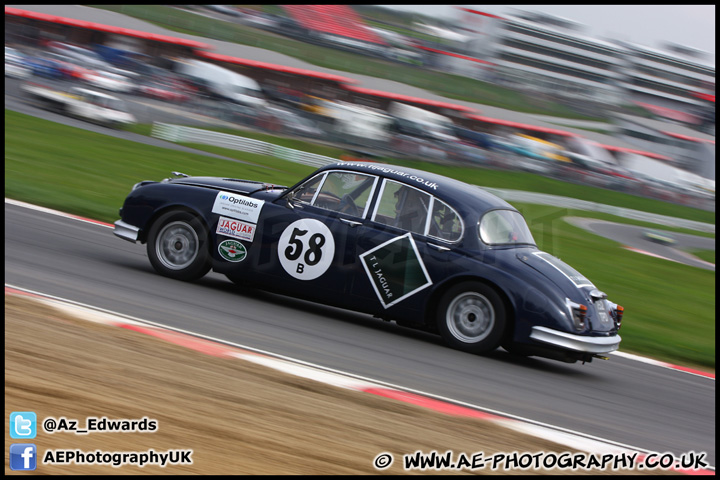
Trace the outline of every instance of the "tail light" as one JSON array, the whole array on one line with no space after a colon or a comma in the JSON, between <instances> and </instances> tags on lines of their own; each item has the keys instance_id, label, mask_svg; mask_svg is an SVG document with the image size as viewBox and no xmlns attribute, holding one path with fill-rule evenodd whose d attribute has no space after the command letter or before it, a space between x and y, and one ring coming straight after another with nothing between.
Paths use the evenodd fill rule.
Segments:
<instances>
[{"instance_id":1,"label":"tail light","mask_svg":"<svg viewBox=\"0 0 720 480\"><path fill-rule=\"evenodd\" d=\"M608 301L607 302L609 307L609 311L610 311L614 321L616 329L620 329L624 312L624 307L621 306Z\"/></svg>"},{"instance_id":2,"label":"tail light","mask_svg":"<svg viewBox=\"0 0 720 480\"><path fill-rule=\"evenodd\" d=\"M573 302L566 298L566 302L572 318L576 330L581 330L585 329L585 324L587 316L587 306Z\"/></svg>"}]
</instances>

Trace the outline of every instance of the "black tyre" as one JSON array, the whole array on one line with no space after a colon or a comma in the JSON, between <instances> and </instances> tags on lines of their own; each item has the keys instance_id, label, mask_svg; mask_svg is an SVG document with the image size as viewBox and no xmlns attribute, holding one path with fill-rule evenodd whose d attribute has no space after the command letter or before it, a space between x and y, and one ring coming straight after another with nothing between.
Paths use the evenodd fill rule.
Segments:
<instances>
[{"instance_id":1,"label":"black tyre","mask_svg":"<svg viewBox=\"0 0 720 480\"><path fill-rule=\"evenodd\" d=\"M147 250L148 256L152 265L158 273L173 278L186 281L195 280L202 277L209 271L211 264L208 246L209 237L207 229L198 217L188 212L180 211L172 211L164 214L155 221L148 232Z\"/></svg>"},{"instance_id":2,"label":"black tyre","mask_svg":"<svg viewBox=\"0 0 720 480\"><path fill-rule=\"evenodd\" d=\"M499 294L492 288L482 283L476 282L466 282L451 287L442 297L438 305L437 316L437 326L441 336L449 346L464 351L474 353L484 353L489 352L497 348L503 339L506 325L506 308Z\"/></svg>"}]
</instances>

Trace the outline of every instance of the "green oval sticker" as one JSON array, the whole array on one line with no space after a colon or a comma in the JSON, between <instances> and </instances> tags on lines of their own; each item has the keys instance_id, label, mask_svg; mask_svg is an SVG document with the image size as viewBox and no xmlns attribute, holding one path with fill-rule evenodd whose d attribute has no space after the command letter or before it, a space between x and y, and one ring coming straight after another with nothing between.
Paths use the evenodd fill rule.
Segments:
<instances>
[{"instance_id":1,"label":"green oval sticker","mask_svg":"<svg viewBox=\"0 0 720 480\"><path fill-rule=\"evenodd\" d=\"M218 251L222 258L230 262L239 262L245 259L247 255L247 251L244 245L237 241L233 240L225 240L219 244Z\"/></svg>"}]
</instances>

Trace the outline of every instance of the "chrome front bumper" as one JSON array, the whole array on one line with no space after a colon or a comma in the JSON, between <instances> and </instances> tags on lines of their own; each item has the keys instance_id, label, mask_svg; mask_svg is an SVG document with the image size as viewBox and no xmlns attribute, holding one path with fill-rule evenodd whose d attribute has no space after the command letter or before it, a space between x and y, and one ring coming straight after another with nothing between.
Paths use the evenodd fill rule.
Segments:
<instances>
[{"instance_id":1,"label":"chrome front bumper","mask_svg":"<svg viewBox=\"0 0 720 480\"><path fill-rule=\"evenodd\" d=\"M117 236L123 239L134 243L137 242L139 233L139 228L124 222L121 220L119 220L114 223L114 229L113 233Z\"/></svg>"},{"instance_id":2,"label":"chrome front bumper","mask_svg":"<svg viewBox=\"0 0 720 480\"><path fill-rule=\"evenodd\" d=\"M576 335L555 330L545 327L536 326L532 328L530 338L539 342L550 345L573 351L597 354L608 353L617 350L621 341L621 337L618 334L610 337L593 337Z\"/></svg>"}]
</instances>

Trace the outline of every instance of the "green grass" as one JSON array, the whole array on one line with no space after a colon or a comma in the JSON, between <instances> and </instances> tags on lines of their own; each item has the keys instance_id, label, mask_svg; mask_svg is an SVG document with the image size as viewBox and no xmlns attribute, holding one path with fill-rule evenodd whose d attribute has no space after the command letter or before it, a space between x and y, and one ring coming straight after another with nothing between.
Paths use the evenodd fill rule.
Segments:
<instances>
[{"instance_id":1,"label":"green grass","mask_svg":"<svg viewBox=\"0 0 720 480\"><path fill-rule=\"evenodd\" d=\"M51 122L7 110L5 114L5 196L89 217L107 222L114 222L125 197L135 183L144 179L158 180L168 177L172 171L180 171L190 175L212 175L256 179L272 178L277 184L292 185L315 169L310 167L256 154L243 153L243 159L255 165L246 165L206 156L187 153L145 145Z\"/></svg>"},{"instance_id":2,"label":"green grass","mask_svg":"<svg viewBox=\"0 0 720 480\"><path fill-rule=\"evenodd\" d=\"M149 146L67 126L6 110L5 115L5 196L107 222L115 222L120 207L133 184L144 179L160 180L169 176L171 171L180 171L192 175L215 175L262 180L290 186L315 169L270 157L242 153L240 158L253 164L247 164ZM526 217L540 247L561 258L584 274L613 300L626 308L622 349L680 364L715 368L715 277L714 272L649 257L624 250L617 244L570 225L559 218L566 215L593 216L597 214L534 205L515 204ZM471 183L486 176L470 177L468 170L456 171L451 170L439 173L458 173ZM239 152L205 146L198 146L229 156ZM546 228L548 217L558 217ZM624 220L608 215L602 216L617 221ZM564 196L564 189L553 192Z\"/></svg>"},{"instance_id":3,"label":"green grass","mask_svg":"<svg viewBox=\"0 0 720 480\"><path fill-rule=\"evenodd\" d=\"M413 167L451 177L459 178L468 183L489 187L526 191L564 196L593 202L697 221L714 224L716 219L714 213L620 192L566 182L527 172L517 172L478 168L466 168L436 164L429 162L402 160L394 163Z\"/></svg>"},{"instance_id":4,"label":"green grass","mask_svg":"<svg viewBox=\"0 0 720 480\"><path fill-rule=\"evenodd\" d=\"M613 301L625 307L625 315L621 331L623 351L637 353L668 361L714 367L715 343L715 272L646 256L625 249L618 243L590 233L561 220L566 216L595 217L583 211L560 209L555 207L515 203L526 218L539 248L555 255L581 272ZM622 221L616 217L612 221Z\"/></svg>"},{"instance_id":5,"label":"green grass","mask_svg":"<svg viewBox=\"0 0 720 480\"><path fill-rule=\"evenodd\" d=\"M713 212L706 211L615 191L588 186L569 183L527 172L516 172L474 167L448 166L425 161L384 157L377 161L411 167L455 178L459 178L468 183L493 188L511 189L564 196L599 203L679 218L683 218L715 225L715 216ZM280 137L252 131L210 126L204 129L275 143L286 147L340 159L346 151L338 148L325 146L302 140ZM246 154L235 150L211 148L209 145L191 145L195 148L243 160ZM151 125L137 125L131 128L133 132L150 135ZM692 232L694 234L709 236L715 235ZM662 228L672 230L671 226ZM639 222L635 224L649 225Z\"/></svg>"},{"instance_id":6,"label":"green grass","mask_svg":"<svg viewBox=\"0 0 720 480\"><path fill-rule=\"evenodd\" d=\"M496 188L505 188L509 184L513 189L529 191L542 191L543 180L551 180L550 190L552 194L586 199L589 195L601 204L604 195L617 193L592 187L572 188L577 185L570 184L523 172L503 172L475 167L453 167L446 169L440 168L438 172L446 176L460 179L473 184ZM641 210L646 207L645 211L681 218L685 215L704 219L708 223L714 224L714 218L711 212L696 211L683 206L677 210L675 205L657 201L645 202L643 198L623 194L615 198L619 206ZM287 139L264 134L226 129L216 129L232 134L244 136L308 152L339 158L345 150L320 146L294 139ZM178 142L182 145L231 158L245 160L247 154L245 152L202 144ZM401 160L386 157L381 162L433 171L439 165L416 161ZM565 210L567 215L581 216L611 221L618 221L618 217L607 213L573 210ZM663 226L664 230L712 238L716 234L675 227ZM624 223L650 228L657 228L658 224L623 218ZM529 176L529 181L523 182L525 175ZM496 173L503 174L498 177L492 175Z\"/></svg>"},{"instance_id":7,"label":"green grass","mask_svg":"<svg viewBox=\"0 0 720 480\"><path fill-rule=\"evenodd\" d=\"M150 22L173 31L241 44L274 51L294 57L320 67L391 80L431 91L448 98L503 108L528 113L542 114L575 119L605 121L605 119L581 115L558 103L525 95L517 91L470 78L422 69L334 49L296 41L247 26L218 20L165 6L153 5L90 5L94 7L112 11Z\"/></svg>"},{"instance_id":8,"label":"green grass","mask_svg":"<svg viewBox=\"0 0 720 480\"><path fill-rule=\"evenodd\" d=\"M687 252L699 258L704 261L715 264L715 250L687 250Z\"/></svg>"}]
</instances>

